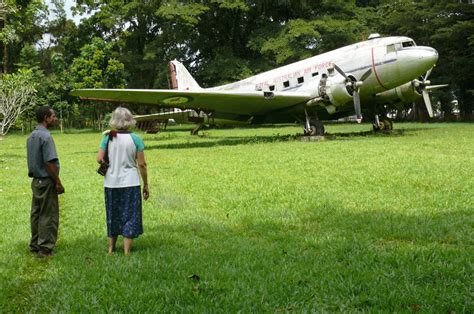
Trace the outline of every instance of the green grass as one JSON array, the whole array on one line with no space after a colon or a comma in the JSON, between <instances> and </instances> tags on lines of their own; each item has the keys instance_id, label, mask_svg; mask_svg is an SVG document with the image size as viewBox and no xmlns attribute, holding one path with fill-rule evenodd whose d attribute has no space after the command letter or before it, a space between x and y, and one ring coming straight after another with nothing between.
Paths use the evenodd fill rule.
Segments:
<instances>
[{"instance_id":1,"label":"green grass","mask_svg":"<svg viewBox=\"0 0 474 314\"><path fill-rule=\"evenodd\" d=\"M37 259L28 252L29 228L30 180L27 176L25 153L26 136L11 133L0 142L0 206L2 213L0 244L0 307L2 311L67 312L111 311L136 312L287 312L365 311L372 312L473 312L474 142L474 124L397 124L395 128L404 130L391 135L343 134L370 130L370 125L327 125L327 132L337 136L332 140L302 143L294 135L302 131L297 127L289 126L204 131L204 137L191 137L188 129L176 127L157 135L143 134L149 170L151 197L143 207L145 233L135 241L131 257L126 257L120 251L111 257L106 254L106 234L102 179L96 172L95 156L100 138L100 133L88 132L53 133L61 161L61 176L67 192L60 197L60 232L56 256L46 260Z\"/></svg>"}]
</instances>

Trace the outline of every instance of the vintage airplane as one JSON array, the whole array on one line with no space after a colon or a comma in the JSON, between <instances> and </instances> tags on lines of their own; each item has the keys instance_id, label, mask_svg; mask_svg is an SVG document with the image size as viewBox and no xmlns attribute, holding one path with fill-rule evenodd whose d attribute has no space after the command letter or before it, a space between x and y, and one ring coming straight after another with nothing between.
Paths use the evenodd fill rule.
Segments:
<instances>
[{"instance_id":1,"label":"vintage airplane","mask_svg":"<svg viewBox=\"0 0 474 314\"><path fill-rule=\"evenodd\" d=\"M383 105L388 102L401 101L412 102L415 98L423 97L429 116L433 114L428 91L447 85L430 86L429 76L438 59L438 52L431 47L417 46L410 37L381 37L377 34L372 34L368 40L347 46L253 76L237 82L212 88L201 88L183 64L175 60L169 64L173 89L75 89L71 94L86 100L127 103L139 103L159 106L163 108L179 108L192 117L192 121L200 124L221 121L242 124L280 123L300 121L303 126L305 135L324 135L324 127L321 120L339 118L355 114L359 123L362 118L362 114L370 116L376 130L391 128L390 122L378 116L385 113ZM154 116L139 116L138 120L159 119L160 113ZM173 118L168 113L165 118ZM190 108L194 114L190 114Z\"/></svg>"}]
</instances>

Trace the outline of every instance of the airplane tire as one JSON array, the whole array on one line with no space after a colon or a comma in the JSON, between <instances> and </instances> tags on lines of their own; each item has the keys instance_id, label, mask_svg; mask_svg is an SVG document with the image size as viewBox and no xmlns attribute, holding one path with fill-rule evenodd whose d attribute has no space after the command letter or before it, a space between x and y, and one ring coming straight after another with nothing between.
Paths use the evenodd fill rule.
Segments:
<instances>
[{"instance_id":1,"label":"airplane tire","mask_svg":"<svg viewBox=\"0 0 474 314\"><path fill-rule=\"evenodd\" d=\"M383 127L380 129L385 130L391 130L393 129L393 125L392 121L388 120L389 119L385 119L382 121Z\"/></svg>"},{"instance_id":2,"label":"airplane tire","mask_svg":"<svg viewBox=\"0 0 474 314\"><path fill-rule=\"evenodd\" d=\"M373 127L374 131L388 131L393 129L393 124L391 120L385 119L381 121L377 127L374 123Z\"/></svg>"},{"instance_id":3,"label":"airplane tire","mask_svg":"<svg viewBox=\"0 0 474 314\"><path fill-rule=\"evenodd\" d=\"M202 128L202 125L198 125L198 126L190 131L190 134L193 135L198 135L199 130Z\"/></svg>"},{"instance_id":4,"label":"airplane tire","mask_svg":"<svg viewBox=\"0 0 474 314\"><path fill-rule=\"evenodd\" d=\"M310 125L311 129L311 136L324 136L325 132L325 129L323 124L321 121L317 120L318 121L312 121Z\"/></svg>"}]
</instances>

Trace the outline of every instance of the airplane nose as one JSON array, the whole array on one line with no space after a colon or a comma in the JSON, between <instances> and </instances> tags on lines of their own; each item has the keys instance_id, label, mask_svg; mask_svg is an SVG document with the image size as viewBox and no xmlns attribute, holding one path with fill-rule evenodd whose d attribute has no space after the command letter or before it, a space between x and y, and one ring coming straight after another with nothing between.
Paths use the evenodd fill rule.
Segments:
<instances>
[{"instance_id":1,"label":"airplane nose","mask_svg":"<svg viewBox=\"0 0 474 314\"><path fill-rule=\"evenodd\" d=\"M404 73L410 73L414 78L425 73L430 69L434 67L439 57L438 52L434 48L425 46L415 46L410 48L399 51L398 56L401 63L400 70Z\"/></svg>"},{"instance_id":2,"label":"airplane nose","mask_svg":"<svg viewBox=\"0 0 474 314\"><path fill-rule=\"evenodd\" d=\"M417 47L419 50L419 58L421 63L425 64L431 68L431 67L435 65L438 60L439 56L438 52L434 48L421 46L422 47Z\"/></svg>"}]
</instances>

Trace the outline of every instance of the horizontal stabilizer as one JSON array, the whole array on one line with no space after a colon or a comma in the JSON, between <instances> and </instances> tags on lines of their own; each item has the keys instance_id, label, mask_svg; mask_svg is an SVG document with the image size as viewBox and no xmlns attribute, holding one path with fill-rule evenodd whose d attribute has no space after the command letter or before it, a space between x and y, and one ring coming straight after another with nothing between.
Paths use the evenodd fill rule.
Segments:
<instances>
[{"instance_id":1,"label":"horizontal stabilizer","mask_svg":"<svg viewBox=\"0 0 474 314\"><path fill-rule=\"evenodd\" d=\"M173 119L177 122L183 121L187 121L189 119L187 119L190 113L195 111L193 110L185 110L181 111L176 111L162 112L153 114L141 115L135 115L134 118L137 122L152 121L160 121L164 120Z\"/></svg>"}]
</instances>

